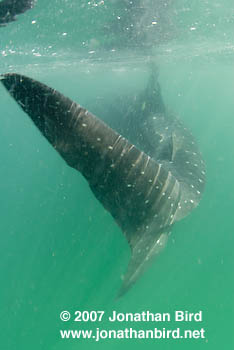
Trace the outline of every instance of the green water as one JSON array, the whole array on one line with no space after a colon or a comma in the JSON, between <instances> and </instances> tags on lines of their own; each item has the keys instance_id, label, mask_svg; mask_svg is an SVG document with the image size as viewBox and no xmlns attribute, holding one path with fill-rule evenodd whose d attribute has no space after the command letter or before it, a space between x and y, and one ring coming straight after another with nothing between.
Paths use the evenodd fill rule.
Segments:
<instances>
[{"instance_id":1,"label":"green water","mask_svg":"<svg viewBox=\"0 0 234 350\"><path fill-rule=\"evenodd\" d=\"M147 10L140 28L145 34L142 45L124 31L107 31L105 25L115 21L116 15L124 16L126 3L122 1L72 1L60 0L50 1L38 0L36 7L18 17L18 21L0 29L1 73L10 71L26 74L51 86L95 112L95 106L103 107L110 97L134 93L144 87L148 77L148 61L155 61L159 68L159 78L165 103L191 130L197 140L207 166L207 184L203 198L198 208L185 219L175 225L166 248L131 290L122 299L115 299L130 256L130 251L124 237L114 221L94 197L85 181L79 173L68 167L1 86L0 92L1 110L0 133L1 178L0 227L0 349L63 349L143 349L232 349L234 345L233 329L234 297L233 258L234 231L233 208L234 144L233 140L234 126L234 6L232 1L205 0L178 0L170 3L161 27L160 43L153 39L154 32L147 29L147 24L155 10L154 1L143 1ZM205 329L205 339L108 339L97 342L93 339L61 339L59 331L63 329L97 329L109 329L150 329L157 328ZM107 317L114 310L125 313L147 311L172 313L176 310L203 311L203 322L133 323L109 323ZM74 314L75 310L104 310L106 318L100 323L61 322L59 316L64 309Z\"/></svg>"}]
</instances>

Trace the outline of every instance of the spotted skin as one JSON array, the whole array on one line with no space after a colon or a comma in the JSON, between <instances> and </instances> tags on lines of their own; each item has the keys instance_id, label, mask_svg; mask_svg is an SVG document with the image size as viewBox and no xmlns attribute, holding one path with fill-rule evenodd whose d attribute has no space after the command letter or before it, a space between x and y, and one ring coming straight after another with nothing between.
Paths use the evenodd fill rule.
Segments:
<instances>
[{"instance_id":1,"label":"spotted skin","mask_svg":"<svg viewBox=\"0 0 234 350\"><path fill-rule=\"evenodd\" d=\"M205 181L205 165L200 152L192 135L188 129L182 124L178 118L173 118L170 116L158 114L149 117L140 128L143 130L143 135L141 148L154 159L162 163L164 168L172 173L180 183L181 189L181 199L176 216L176 220L179 220L189 214L190 211L197 206L201 198L204 189ZM157 145L154 140L159 140ZM145 149L144 145L147 145Z\"/></svg>"},{"instance_id":2,"label":"spotted skin","mask_svg":"<svg viewBox=\"0 0 234 350\"><path fill-rule=\"evenodd\" d=\"M140 94L133 97L132 100L122 98L119 103L122 105L122 116L118 116L118 109L111 108L108 112L108 115L112 115L112 126L131 141L136 146L147 154L157 162L163 165L163 168L171 172L180 183L181 193L181 200L176 215L175 220L179 220L188 215L199 203L205 186L205 165L195 140L189 129L186 128L180 120L169 112L165 106L162 97L160 87L157 80L157 74L154 70L151 74L149 81L144 91Z\"/></svg>"},{"instance_id":3,"label":"spotted skin","mask_svg":"<svg viewBox=\"0 0 234 350\"><path fill-rule=\"evenodd\" d=\"M132 256L120 290L119 295L123 295L143 272L152 258L159 253L166 240L174 222L185 216L198 204L204 185L204 165L191 134L187 131L177 119L167 113L161 97L160 88L154 77L150 79L149 84L145 90L126 111L127 119L132 126L132 132L128 137L113 129L81 106L55 90L33 79L14 73L1 75L1 82L20 106L30 117L36 126L66 162L70 166L81 172L88 182L91 189L96 197L111 214L122 230L131 248Z\"/></svg>"}]
</instances>

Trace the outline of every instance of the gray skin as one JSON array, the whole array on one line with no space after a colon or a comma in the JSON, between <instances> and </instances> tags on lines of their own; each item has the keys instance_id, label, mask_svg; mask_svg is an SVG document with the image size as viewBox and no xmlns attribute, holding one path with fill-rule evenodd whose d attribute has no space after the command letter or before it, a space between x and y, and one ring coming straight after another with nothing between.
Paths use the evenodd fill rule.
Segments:
<instances>
[{"instance_id":1,"label":"gray skin","mask_svg":"<svg viewBox=\"0 0 234 350\"><path fill-rule=\"evenodd\" d=\"M205 170L203 161L191 134L184 128L179 120L168 114L162 100L159 84L153 73L147 87L128 107L124 117L128 122L132 132L128 139L76 103L55 90L33 79L18 74L10 73L1 76L1 82L20 106L29 116L41 132L66 162L70 166L76 169L83 174L95 196L110 213L122 230L131 248L131 259L120 290L119 296L124 294L143 272L151 259L159 253L166 240L174 222L187 215L199 202L203 191L205 180Z\"/></svg>"},{"instance_id":2,"label":"gray skin","mask_svg":"<svg viewBox=\"0 0 234 350\"><path fill-rule=\"evenodd\" d=\"M16 15L18 15L25 12L33 7L36 1L37 0L4 0L0 2L0 27L5 25L11 22L16 20Z\"/></svg>"}]
</instances>

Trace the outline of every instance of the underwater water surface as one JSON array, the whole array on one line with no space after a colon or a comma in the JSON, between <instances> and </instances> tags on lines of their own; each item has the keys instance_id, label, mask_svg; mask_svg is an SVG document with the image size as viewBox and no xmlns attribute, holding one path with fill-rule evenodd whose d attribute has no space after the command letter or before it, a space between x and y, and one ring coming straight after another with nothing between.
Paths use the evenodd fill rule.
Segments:
<instances>
[{"instance_id":1,"label":"underwater water surface","mask_svg":"<svg viewBox=\"0 0 234 350\"><path fill-rule=\"evenodd\" d=\"M232 1L205 0L155 1L75 1L57 0L49 2L38 0L34 8L18 16L16 21L0 28L1 42L1 73L12 72L22 73L53 87L99 116L109 101L124 95L133 95L145 89L150 73L149 67L152 62L156 63L163 99L168 109L182 120L196 139L206 164L207 175L205 192L199 205L189 216L174 225L166 247L132 288L121 298L116 297L130 257L130 249L125 238L111 216L96 199L82 175L68 166L41 135L26 115L1 86L0 89L1 112L0 131L0 187L1 191L0 210L0 329L1 349L92 349L98 347L104 349L139 349L143 347L149 349L231 349L234 344L233 330L234 296L233 256L234 232L233 207L234 149L233 145L234 123L234 6ZM172 322L167 323L141 322L109 323L106 317L101 323L87 323L61 322L59 315L64 309L73 313L77 310L103 310L107 316L114 310L120 313L150 311L154 313L167 312L173 314L175 310L186 310L190 312L203 312L202 322ZM205 329L205 339L100 339L61 339L60 329L97 329L150 329L157 328Z\"/></svg>"}]
</instances>

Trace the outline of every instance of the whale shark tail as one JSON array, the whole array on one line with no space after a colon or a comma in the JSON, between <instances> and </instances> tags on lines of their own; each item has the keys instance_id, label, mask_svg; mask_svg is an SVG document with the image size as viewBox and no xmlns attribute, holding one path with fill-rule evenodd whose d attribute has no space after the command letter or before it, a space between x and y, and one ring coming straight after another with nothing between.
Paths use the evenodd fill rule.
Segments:
<instances>
[{"instance_id":1,"label":"whale shark tail","mask_svg":"<svg viewBox=\"0 0 234 350\"><path fill-rule=\"evenodd\" d=\"M78 104L63 95L57 91L39 82L19 74L10 73L1 76L1 82L20 106L29 116L40 131L66 162L70 166L80 171L87 180L91 189L96 197L111 214L122 230L131 248L132 256L119 295L123 295L142 273L145 269L152 257L158 254L165 242L175 218L181 194L179 183L170 171L166 170L163 165L153 159L92 114Z\"/></svg>"},{"instance_id":2,"label":"whale shark tail","mask_svg":"<svg viewBox=\"0 0 234 350\"><path fill-rule=\"evenodd\" d=\"M171 227L167 227L169 228L164 228L163 232L157 235L155 230L149 234L148 232L144 232L140 240L132 247L131 252L132 252L130 261L129 262L127 270L125 274L122 279L122 284L120 289L118 293L118 297L120 297L126 293L137 280L145 271L152 261L163 249L167 243L168 237L171 231Z\"/></svg>"}]
</instances>

